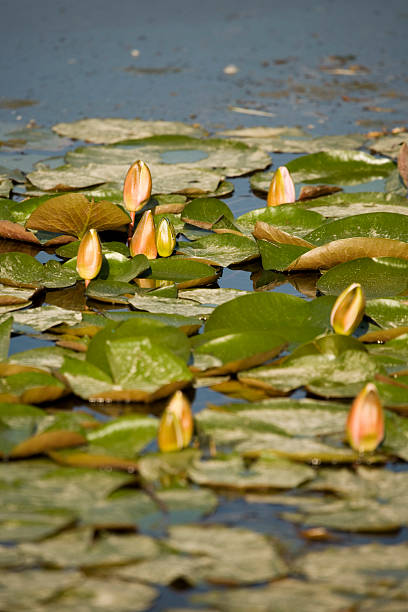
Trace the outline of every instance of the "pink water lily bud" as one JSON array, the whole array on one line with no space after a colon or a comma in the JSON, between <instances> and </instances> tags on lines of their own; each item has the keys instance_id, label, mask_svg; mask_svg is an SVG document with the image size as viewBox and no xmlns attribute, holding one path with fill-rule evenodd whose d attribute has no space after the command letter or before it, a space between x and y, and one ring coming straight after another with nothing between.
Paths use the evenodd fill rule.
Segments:
<instances>
[{"instance_id":1,"label":"pink water lily bud","mask_svg":"<svg viewBox=\"0 0 408 612\"><path fill-rule=\"evenodd\" d=\"M276 171L272 179L268 193L267 200L267 207L282 205L280 204L293 203L296 201L295 192L295 186L291 176L288 170L285 166L280 166Z\"/></svg>"},{"instance_id":2,"label":"pink water lily bud","mask_svg":"<svg viewBox=\"0 0 408 612\"><path fill-rule=\"evenodd\" d=\"M79 276L85 280L85 288L89 285L90 280L94 279L98 275L102 265L102 249L98 234L95 229L90 229L85 234L81 240L78 251L76 268Z\"/></svg>"},{"instance_id":3,"label":"pink water lily bud","mask_svg":"<svg viewBox=\"0 0 408 612\"><path fill-rule=\"evenodd\" d=\"M353 449L359 452L367 452L374 451L384 438L384 413L376 386L372 383L368 383L359 393L354 400L352 404L348 415L346 427L347 438L348 442Z\"/></svg>"},{"instance_id":4,"label":"pink water lily bud","mask_svg":"<svg viewBox=\"0 0 408 612\"><path fill-rule=\"evenodd\" d=\"M157 257L156 236L155 228L152 211L147 209L143 214L131 239L129 245L130 252L132 257L138 254L144 254L149 259L154 259Z\"/></svg>"},{"instance_id":5,"label":"pink water lily bud","mask_svg":"<svg viewBox=\"0 0 408 612\"><path fill-rule=\"evenodd\" d=\"M359 283L354 283L349 286L339 295L334 304L331 312L330 323L333 329L337 334L346 335L351 335L359 325L364 315L365 305L365 296L362 288Z\"/></svg>"},{"instance_id":6,"label":"pink water lily bud","mask_svg":"<svg viewBox=\"0 0 408 612\"><path fill-rule=\"evenodd\" d=\"M159 449L163 452L169 452L181 449L188 446L191 440L193 431L193 418L190 403L184 394L180 391L176 391L171 398L160 420L158 436L158 443Z\"/></svg>"},{"instance_id":7,"label":"pink water lily bud","mask_svg":"<svg viewBox=\"0 0 408 612\"><path fill-rule=\"evenodd\" d=\"M147 165L142 160L136 160L131 166L128 171L124 182L123 193L123 198L126 209L129 211L131 218L131 222L129 230L129 237L133 230L136 211L140 210L150 197L152 188L152 180L150 171Z\"/></svg>"},{"instance_id":8,"label":"pink water lily bud","mask_svg":"<svg viewBox=\"0 0 408 612\"><path fill-rule=\"evenodd\" d=\"M157 250L158 254L162 257L169 257L172 253L175 247L176 241L176 236L174 228L172 223L165 217L163 217L160 222L157 228L156 233L156 240Z\"/></svg>"}]
</instances>

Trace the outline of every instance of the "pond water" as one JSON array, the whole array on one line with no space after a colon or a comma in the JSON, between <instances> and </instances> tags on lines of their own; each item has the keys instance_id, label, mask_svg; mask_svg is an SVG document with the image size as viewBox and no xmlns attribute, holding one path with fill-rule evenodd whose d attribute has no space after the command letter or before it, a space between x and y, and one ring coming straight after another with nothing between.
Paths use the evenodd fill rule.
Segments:
<instances>
[{"instance_id":1,"label":"pond water","mask_svg":"<svg viewBox=\"0 0 408 612\"><path fill-rule=\"evenodd\" d=\"M314 136L386 129L406 124L408 95L407 46L408 8L405 0L360 2L320 0L309 3L297 0L285 4L263 0L195 3L179 0L144 3L124 0L114 5L106 0L36 2L3 0L0 14L5 27L0 64L0 165L29 172L35 164L44 160L53 167L60 165L65 152L78 146L70 141L23 147L11 142L29 122L48 128L53 124L88 117L123 117L200 123L209 133L241 126L300 126ZM202 519L202 523L245 527L283 542L285 560L307 551L323 551L334 544L340 547L375 543L392 545L408 542L407 527L380 535L335 532L332 540L310 541L297 525L279 517L289 506L251 500L224 490L220 492L218 509ZM224 588L215 585L191 589L179 584L177 588L159 587L159 597L148 611L191 608L191 595ZM250 189L247 176L233 179L234 194L225 200L236 217L263 205ZM129 411L124 404L94 405L71 397L56 404L77 411L85 411L102 421ZM253 291L255 282L250 265L246 270L225 267L218 286ZM201 411L207 403L222 404L232 401L227 396L204 387L194 391L194 412ZM203 160L207 155L198 149L165 152L161 160L168 164ZM12 337L10 354L54 343L26 335ZM383 179L345 187L346 192L384 190ZM292 281L274 285L273 291L308 299ZM298 155L275 154L270 157L274 167L286 164ZM56 256L43 250L35 256L42 264ZM406 470L405 465L389 466L394 472ZM303 397L303 390L293 396Z\"/></svg>"}]
</instances>

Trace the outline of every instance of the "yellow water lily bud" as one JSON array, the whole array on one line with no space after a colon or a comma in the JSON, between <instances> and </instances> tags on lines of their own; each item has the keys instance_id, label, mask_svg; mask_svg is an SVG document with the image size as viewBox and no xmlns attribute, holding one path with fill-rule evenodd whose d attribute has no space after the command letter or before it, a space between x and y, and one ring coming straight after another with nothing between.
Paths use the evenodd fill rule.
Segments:
<instances>
[{"instance_id":1,"label":"yellow water lily bud","mask_svg":"<svg viewBox=\"0 0 408 612\"><path fill-rule=\"evenodd\" d=\"M156 233L156 240L157 250L158 254L162 257L169 257L172 253L175 247L176 241L176 236L174 228L172 223L165 217L163 217L160 222L157 228Z\"/></svg>"},{"instance_id":2,"label":"yellow water lily bud","mask_svg":"<svg viewBox=\"0 0 408 612\"><path fill-rule=\"evenodd\" d=\"M337 334L346 335L351 335L358 326L363 318L365 307L365 296L362 288L359 283L353 283L340 294L334 304L331 312L330 321L332 328Z\"/></svg>"},{"instance_id":3,"label":"yellow water lily bud","mask_svg":"<svg viewBox=\"0 0 408 612\"><path fill-rule=\"evenodd\" d=\"M280 204L291 203L296 201L294 183L288 170L285 166L281 166L275 172L270 185L267 198L267 207L282 205Z\"/></svg>"},{"instance_id":4,"label":"yellow water lily bud","mask_svg":"<svg viewBox=\"0 0 408 612\"><path fill-rule=\"evenodd\" d=\"M162 416L159 424L158 441L159 449L163 452L169 452L181 449L188 446L191 440L193 431L193 420L190 403L184 394L180 391L176 391L173 395Z\"/></svg>"},{"instance_id":5,"label":"yellow water lily bud","mask_svg":"<svg viewBox=\"0 0 408 612\"><path fill-rule=\"evenodd\" d=\"M129 229L129 237L131 235L134 225L136 211L140 210L150 197L152 188L152 183L151 174L148 166L142 160L136 160L130 167L125 178L123 190L123 198L126 209L129 211L131 217L131 221Z\"/></svg>"},{"instance_id":6,"label":"yellow water lily bud","mask_svg":"<svg viewBox=\"0 0 408 612\"><path fill-rule=\"evenodd\" d=\"M95 229L90 229L85 234L81 240L78 251L76 268L79 276L85 280L85 287L87 287L90 281L98 275L102 265L102 249L98 234Z\"/></svg>"},{"instance_id":7,"label":"yellow water lily bud","mask_svg":"<svg viewBox=\"0 0 408 612\"><path fill-rule=\"evenodd\" d=\"M359 393L354 400L352 404L348 415L346 429L347 439L351 447L358 452L369 452L375 450L384 438L384 414L383 410L376 386L372 383L368 383Z\"/></svg>"},{"instance_id":8,"label":"yellow water lily bud","mask_svg":"<svg viewBox=\"0 0 408 612\"><path fill-rule=\"evenodd\" d=\"M155 259L157 256L156 237L155 228L152 211L147 209L143 214L131 239L129 245L130 252L132 257L138 254L144 254L149 259Z\"/></svg>"}]
</instances>

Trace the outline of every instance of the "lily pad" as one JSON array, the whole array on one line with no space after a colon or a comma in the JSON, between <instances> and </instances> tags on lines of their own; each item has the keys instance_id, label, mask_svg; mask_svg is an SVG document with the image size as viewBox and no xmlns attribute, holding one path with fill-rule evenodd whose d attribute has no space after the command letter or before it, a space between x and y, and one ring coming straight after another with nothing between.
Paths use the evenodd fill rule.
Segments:
<instances>
[{"instance_id":1,"label":"lily pad","mask_svg":"<svg viewBox=\"0 0 408 612\"><path fill-rule=\"evenodd\" d=\"M143 158L149 166L166 163L173 167L181 163L186 167L205 169L215 169L230 177L237 176L256 170L263 169L270 165L270 157L262 150L245 144L223 139L200 139L189 136L171 135L162 135L141 139L126 139L120 144L126 144L126 149L119 146L109 147L82 147L66 155L67 162L76 166L84 166L90 164L105 164L130 165L135 159ZM197 161L197 152L199 156Z\"/></svg>"},{"instance_id":2,"label":"lily pad","mask_svg":"<svg viewBox=\"0 0 408 612\"><path fill-rule=\"evenodd\" d=\"M317 282L317 287L322 293L334 295L338 295L348 286L353 282L357 282L361 284L365 294L368 299L397 295L405 292L408 288L407 274L408 262L404 259L400 259L388 257L377 257L375 258L358 258L335 266L326 272Z\"/></svg>"},{"instance_id":3,"label":"lily pad","mask_svg":"<svg viewBox=\"0 0 408 612\"><path fill-rule=\"evenodd\" d=\"M112 192L117 193L122 192L124 179L129 168L129 163L123 164L110 164L105 165L92 163L85 166L73 166L67 165L54 169L46 167L40 167L26 176L34 186L43 191L71 191L75 189L82 189L87 187L100 186L95 193L95 197L103 197L107 190L108 197ZM231 192L231 184L223 185L224 175L219 171L214 171L209 169L195 168L193 172L190 166L179 164L175 165L161 164L150 164L149 167L152 175L153 187L153 194L181 193L187 195L204 195L209 193L219 195L218 190ZM106 190L104 184L109 184Z\"/></svg>"},{"instance_id":4,"label":"lily pad","mask_svg":"<svg viewBox=\"0 0 408 612\"><path fill-rule=\"evenodd\" d=\"M387 135L377 139L368 144L368 148L375 153L388 156L394 159L397 159L400 149L403 143L408 143L408 135L405 133L401 133L399 134Z\"/></svg>"},{"instance_id":5,"label":"lily pad","mask_svg":"<svg viewBox=\"0 0 408 612\"><path fill-rule=\"evenodd\" d=\"M204 555L211 558L212 564L203 571L203 579L220 584L249 584L267 580L285 575L287 570L285 564L274 546L264 535L242 528L235 528L218 525L172 526L169 531L169 537L166 542L170 547L184 553Z\"/></svg>"},{"instance_id":6,"label":"lily pad","mask_svg":"<svg viewBox=\"0 0 408 612\"><path fill-rule=\"evenodd\" d=\"M259 257L259 252L256 243L248 237L231 234L212 234L191 243L180 242L177 247L177 252L182 254L185 257L190 257L211 264L225 267L232 264L236 264L251 260Z\"/></svg>"},{"instance_id":7,"label":"lily pad","mask_svg":"<svg viewBox=\"0 0 408 612\"><path fill-rule=\"evenodd\" d=\"M14 323L13 324L13 331L24 333L32 333L33 330L42 332L62 323L71 324L73 325L81 321L81 313L72 310L61 308L57 306L41 306L36 308L32 308L23 312L13 314Z\"/></svg>"},{"instance_id":8,"label":"lily pad","mask_svg":"<svg viewBox=\"0 0 408 612\"><path fill-rule=\"evenodd\" d=\"M213 332L207 332L200 335L194 345L193 353L194 357L193 370L203 372L206 376L227 374L258 365L278 355L286 346L284 339L273 332L260 331L238 332L232 333L227 330L217 330Z\"/></svg>"},{"instance_id":9,"label":"lily pad","mask_svg":"<svg viewBox=\"0 0 408 612\"><path fill-rule=\"evenodd\" d=\"M184 208L181 217L184 222L205 229L211 229L215 223L225 216L229 221L233 221L234 217L233 214L227 205L222 201L215 198L196 198L187 204Z\"/></svg>"},{"instance_id":10,"label":"lily pad","mask_svg":"<svg viewBox=\"0 0 408 612\"><path fill-rule=\"evenodd\" d=\"M104 144L119 142L131 138L144 138L149 137L155 134L180 134L194 136L199 136L203 134L203 130L180 122L154 121L144 121L136 119L108 118L89 118L69 123L60 123L55 125L52 129L61 136L65 136L73 139L96 143L106 143Z\"/></svg>"},{"instance_id":11,"label":"lily pad","mask_svg":"<svg viewBox=\"0 0 408 612\"><path fill-rule=\"evenodd\" d=\"M318 227L324 222L324 217L318 213L306 210L300 205L285 204L280 206L262 208L253 210L242 215L236 219L237 225L248 232L252 232L257 222L262 221L282 230L301 237Z\"/></svg>"},{"instance_id":12,"label":"lily pad","mask_svg":"<svg viewBox=\"0 0 408 612\"><path fill-rule=\"evenodd\" d=\"M168 315L181 315L187 317L203 318L213 312L213 308L207 306L199 305L191 300L178 298L169 298L163 297L151 296L147 295L136 295L127 299L130 305L139 310L144 310L152 313Z\"/></svg>"},{"instance_id":13,"label":"lily pad","mask_svg":"<svg viewBox=\"0 0 408 612\"><path fill-rule=\"evenodd\" d=\"M8 316L4 321L0 323L0 362L6 360L8 355L10 340L10 336L13 323L13 318Z\"/></svg>"},{"instance_id":14,"label":"lily pad","mask_svg":"<svg viewBox=\"0 0 408 612\"><path fill-rule=\"evenodd\" d=\"M107 341L106 353L113 379L101 369L89 362L85 362L80 365L77 360L67 359L61 369L62 374L72 387L73 391L85 399L101 401L152 401L168 395L176 390L185 386L190 382L192 375L182 360L173 353L145 337Z\"/></svg>"},{"instance_id":15,"label":"lily pad","mask_svg":"<svg viewBox=\"0 0 408 612\"><path fill-rule=\"evenodd\" d=\"M322 183L346 185L351 185L387 177L394 169L394 164L388 158L375 157L360 151L346 150L335 150L328 152L313 153L293 160L286 165L295 183L301 182L308 183Z\"/></svg>"},{"instance_id":16,"label":"lily pad","mask_svg":"<svg viewBox=\"0 0 408 612\"><path fill-rule=\"evenodd\" d=\"M0 404L0 421L2 426L0 435L1 447L0 456L7 457L23 457L43 453L55 449L78 445L86 442L84 423L90 424L92 420L77 413L61 413L54 416L48 415L43 411L30 405L10 404Z\"/></svg>"},{"instance_id":17,"label":"lily pad","mask_svg":"<svg viewBox=\"0 0 408 612\"><path fill-rule=\"evenodd\" d=\"M48 374L36 372L23 372L21 373L13 374L0 379L0 402L23 403L34 404L48 402L58 399L67 393L66 386L58 379Z\"/></svg>"},{"instance_id":18,"label":"lily pad","mask_svg":"<svg viewBox=\"0 0 408 612\"><path fill-rule=\"evenodd\" d=\"M329 313L333 302L324 302L320 299L317 308L303 299L279 293L252 293L252 294L239 297L217 307L207 321L205 331L211 331L221 329L239 331L243 329L257 331L268 330L273 331L287 340L294 342L300 342L309 340L325 330L329 324Z\"/></svg>"},{"instance_id":19,"label":"lily pad","mask_svg":"<svg viewBox=\"0 0 408 612\"><path fill-rule=\"evenodd\" d=\"M272 458L259 460L247 467L241 457L232 457L228 459L217 459L206 461L197 461L190 468L188 473L191 480L197 484L206 486L240 490L263 490L272 488L285 489L296 487L308 480L314 478L314 472L312 468L283 459Z\"/></svg>"},{"instance_id":20,"label":"lily pad","mask_svg":"<svg viewBox=\"0 0 408 612\"><path fill-rule=\"evenodd\" d=\"M316 245L320 246L332 241L360 236L364 237L388 239L408 242L408 216L390 212L374 212L350 216L337 220L329 222L314 230L305 236L305 239Z\"/></svg>"},{"instance_id":21,"label":"lily pad","mask_svg":"<svg viewBox=\"0 0 408 612\"><path fill-rule=\"evenodd\" d=\"M366 213L381 212L390 212L408 215L408 203L406 197L390 193L374 192L359 192L357 193L339 193L307 202L301 204L302 208L319 213L325 217L344 217Z\"/></svg>"},{"instance_id":22,"label":"lily pad","mask_svg":"<svg viewBox=\"0 0 408 612\"><path fill-rule=\"evenodd\" d=\"M188 260L183 257L172 256L168 258L162 258L149 261L151 272L146 276L149 278L166 281L173 281L180 288L184 288L202 285L208 285L215 281L218 275L217 271L212 267L202 262Z\"/></svg>"},{"instance_id":23,"label":"lily pad","mask_svg":"<svg viewBox=\"0 0 408 612\"><path fill-rule=\"evenodd\" d=\"M81 238L91 228L100 231L110 229L118 229L130 222L130 217L123 208L106 201L91 202L82 194L72 193L49 199L38 206L31 214L26 223L27 228L49 231L56 231Z\"/></svg>"},{"instance_id":24,"label":"lily pad","mask_svg":"<svg viewBox=\"0 0 408 612\"><path fill-rule=\"evenodd\" d=\"M0 281L8 285L26 288L34 288L41 287L54 288L71 286L75 284L77 279L77 273L70 270L65 270L56 260L49 260L43 265L33 257L24 253L14 252L0 254Z\"/></svg>"}]
</instances>

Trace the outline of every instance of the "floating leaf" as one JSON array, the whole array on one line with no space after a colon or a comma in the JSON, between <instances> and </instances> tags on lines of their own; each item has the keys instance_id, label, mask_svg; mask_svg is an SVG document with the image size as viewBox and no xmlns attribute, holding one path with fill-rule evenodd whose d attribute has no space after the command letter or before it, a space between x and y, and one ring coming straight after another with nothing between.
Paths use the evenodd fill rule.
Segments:
<instances>
[{"instance_id":1,"label":"floating leaf","mask_svg":"<svg viewBox=\"0 0 408 612\"><path fill-rule=\"evenodd\" d=\"M306 156L300 157L288 163L287 167L296 183L300 182L311 183L322 183L346 185L351 185L387 177L393 170L395 166L388 158L375 157L360 151L346 150L334 150L329 152L314 153Z\"/></svg>"},{"instance_id":2,"label":"floating leaf","mask_svg":"<svg viewBox=\"0 0 408 612\"><path fill-rule=\"evenodd\" d=\"M307 234L306 239L315 245L320 246L332 241L360 236L364 237L388 239L408 242L408 216L390 212L374 212L350 216L324 224L320 227Z\"/></svg>"},{"instance_id":3,"label":"floating leaf","mask_svg":"<svg viewBox=\"0 0 408 612\"><path fill-rule=\"evenodd\" d=\"M144 121L136 119L110 118L89 118L69 123L57 123L52 129L61 136L65 136L74 139L97 143L113 143L125 140L131 138L146 138L156 134L179 134L199 136L203 134L203 130L180 122L154 121Z\"/></svg>"},{"instance_id":4,"label":"floating leaf","mask_svg":"<svg viewBox=\"0 0 408 612\"><path fill-rule=\"evenodd\" d=\"M337 295L341 293L352 281L360 283L368 299L386 296L398 295L406 291L408 287L407 275L408 263L405 259L400 259L388 257L376 257L375 259L365 258L360 258L337 265L330 269L318 280L317 287L322 293Z\"/></svg>"},{"instance_id":5,"label":"floating leaf","mask_svg":"<svg viewBox=\"0 0 408 612\"><path fill-rule=\"evenodd\" d=\"M227 218L229 221L233 221L234 217L233 214L227 205L222 201L215 198L197 198L188 203L184 208L181 217L184 222L205 229L211 229L215 223L223 217Z\"/></svg>"},{"instance_id":6,"label":"floating leaf","mask_svg":"<svg viewBox=\"0 0 408 612\"><path fill-rule=\"evenodd\" d=\"M0 378L0 402L22 403L35 404L56 400L67 393L66 386L54 377L48 374L36 372L23 372L7 376L4 378Z\"/></svg>"},{"instance_id":7,"label":"floating leaf","mask_svg":"<svg viewBox=\"0 0 408 612\"><path fill-rule=\"evenodd\" d=\"M377 192L358 192L356 193L341 193L319 198L315 200L296 205L305 209L319 213L326 217L344 217L366 213L381 212L390 212L408 215L408 205L406 197L397 194Z\"/></svg>"},{"instance_id":8,"label":"floating leaf","mask_svg":"<svg viewBox=\"0 0 408 612\"><path fill-rule=\"evenodd\" d=\"M27 228L49 231L56 231L82 238L88 230L92 228L99 231L110 229L117 229L129 223L129 216L124 209L108 201L91 202L83 194L72 193L49 199L41 204L33 212L26 223Z\"/></svg>"},{"instance_id":9,"label":"floating leaf","mask_svg":"<svg viewBox=\"0 0 408 612\"><path fill-rule=\"evenodd\" d=\"M212 234L191 243L180 242L177 247L177 252L184 256L200 260L207 263L226 267L232 264L237 264L257 258L259 253L256 243L248 237L230 234Z\"/></svg>"},{"instance_id":10,"label":"floating leaf","mask_svg":"<svg viewBox=\"0 0 408 612\"><path fill-rule=\"evenodd\" d=\"M301 237L322 224L324 220L323 216L313 211L309 211L297 204L285 204L278 207L268 207L253 210L242 215L236 219L237 225L248 232L252 232L257 222L263 222L294 235Z\"/></svg>"},{"instance_id":11,"label":"floating leaf","mask_svg":"<svg viewBox=\"0 0 408 612\"><path fill-rule=\"evenodd\" d=\"M258 460L247 468L240 457L232 457L228 459L220 459L205 461L197 461L190 468L188 473L191 480L197 484L207 486L241 490L262 490L270 488L289 489L297 486L314 477L314 469L287 460L274 458Z\"/></svg>"},{"instance_id":12,"label":"floating leaf","mask_svg":"<svg viewBox=\"0 0 408 612\"><path fill-rule=\"evenodd\" d=\"M188 260L181 257L173 256L168 258L162 258L149 262L151 271L147 278L150 278L165 281L174 281L179 288L184 288L210 284L216 280L218 274L214 268L202 262Z\"/></svg>"}]
</instances>

